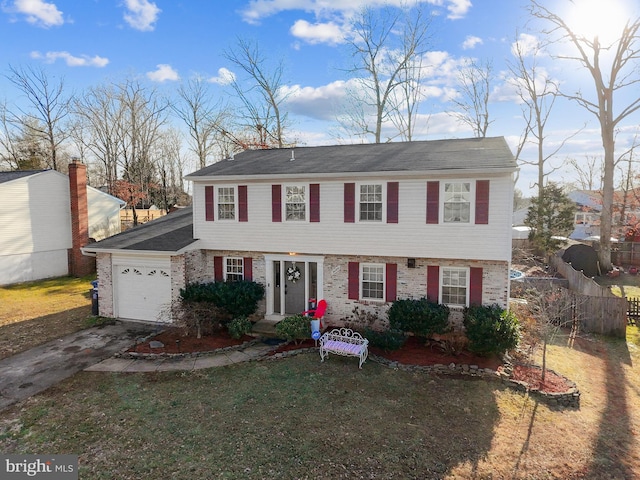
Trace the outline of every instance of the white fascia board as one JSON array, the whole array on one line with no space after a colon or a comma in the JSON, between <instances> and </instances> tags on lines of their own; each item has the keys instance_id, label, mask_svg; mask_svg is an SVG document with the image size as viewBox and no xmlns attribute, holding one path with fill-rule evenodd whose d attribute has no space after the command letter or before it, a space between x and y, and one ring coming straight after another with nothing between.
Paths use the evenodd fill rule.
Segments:
<instances>
[{"instance_id":1,"label":"white fascia board","mask_svg":"<svg viewBox=\"0 0 640 480\"><path fill-rule=\"evenodd\" d=\"M314 173L277 174L243 175L229 175L185 176L184 178L195 183L227 182L258 181L268 180L275 181L279 181L289 179L334 179L332 180L367 178L420 178L464 176L467 177L483 177L500 176L513 173L519 169L513 168L479 169L468 169L445 169L422 171L392 171L358 172Z\"/></svg>"}]
</instances>

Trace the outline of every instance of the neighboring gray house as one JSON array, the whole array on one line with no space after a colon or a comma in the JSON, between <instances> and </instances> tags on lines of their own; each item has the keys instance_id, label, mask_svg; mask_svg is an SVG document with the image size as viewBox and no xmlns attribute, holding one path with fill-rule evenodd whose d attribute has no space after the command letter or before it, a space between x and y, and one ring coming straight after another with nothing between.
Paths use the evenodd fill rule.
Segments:
<instances>
[{"instance_id":1,"label":"neighboring gray house","mask_svg":"<svg viewBox=\"0 0 640 480\"><path fill-rule=\"evenodd\" d=\"M79 252L79 248L87 243L89 237L99 240L120 231L119 211L126 202L86 185L86 172L84 164L76 163L80 175L72 177L53 170L43 170L0 172L0 285L9 284L65 275L73 272L73 257L69 254L73 248L79 255L78 262L86 261ZM82 232L78 231L78 213L85 223ZM78 191L82 198L78 206ZM84 235L86 239L77 238L78 234ZM72 163L70 172L75 171Z\"/></svg>"},{"instance_id":2,"label":"neighboring gray house","mask_svg":"<svg viewBox=\"0 0 640 480\"><path fill-rule=\"evenodd\" d=\"M509 273L511 257L511 223L515 161L503 137L377 144L328 146L246 151L186 176L194 184L193 210L173 214L85 248L85 252L97 255L101 314L126 318L171 321L157 314L179 294L179 289L189 282L252 279L266 286L266 296L261 308L264 316L275 320L305 310L310 299L327 299L327 320L336 325L356 307L384 314L390 303L399 298L426 297L450 306L458 320L463 307L474 303L507 305L509 296ZM146 308L133 306L141 297Z\"/></svg>"}]
</instances>

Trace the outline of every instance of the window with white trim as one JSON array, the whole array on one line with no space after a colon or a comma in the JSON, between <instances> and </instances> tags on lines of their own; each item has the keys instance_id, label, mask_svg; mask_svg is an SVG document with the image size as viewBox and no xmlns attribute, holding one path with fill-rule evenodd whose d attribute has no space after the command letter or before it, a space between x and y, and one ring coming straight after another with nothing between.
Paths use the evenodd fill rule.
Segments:
<instances>
[{"instance_id":1,"label":"window with white trim","mask_svg":"<svg viewBox=\"0 0 640 480\"><path fill-rule=\"evenodd\" d=\"M361 270L360 274L361 284L361 293L360 298L367 300L384 300L385 284L385 264L361 264Z\"/></svg>"},{"instance_id":2,"label":"window with white trim","mask_svg":"<svg viewBox=\"0 0 640 480\"><path fill-rule=\"evenodd\" d=\"M220 220L235 220L236 216L236 202L235 187L219 187L217 190L218 196L217 194L218 218Z\"/></svg>"},{"instance_id":3,"label":"window with white trim","mask_svg":"<svg viewBox=\"0 0 640 480\"><path fill-rule=\"evenodd\" d=\"M443 209L443 219L444 223L470 223L471 219L471 204L472 194L470 182L444 182Z\"/></svg>"},{"instance_id":4,"label":"window with white trim","mask_svg":"<svg viewBox=\"0 0 640 480\"><path fill-rule=\"evenodd\" d=\"M442 267L441 289L441 303L447 305L460 306L464 306L468 305L469 280L470 276L468 268L452 267Z\"/></svg>"},{"instance_id":5,"label":"window with white trim","mask_svg":"<svg viewBox=\"0 0 640 480\"><path fill-rule=\"evenodd\" d=\"M301 185L296 186L285 186L285 197L284 201L285 207L285 217L286 221L306 221L306 187Z\"/></svg>"},{"instance_id":6,"label":"window with white trim","mask_svg":"<svg viewBox=\"0 0 640 480\"><path fill-rule=\"evenodd\" d=\"M225 260L225 281L242 281L244 278L244 262L243 258L239 257L227 257Z\"/></svg>"},{"instance_id":7,"label":"window with white trim","mask_svg":"<svg viewBox=\"0 0 640 480\"><path fill-rule=\"evenodd\" d=\"M383 217L383 189L382 184L361 184L359 187L359 221L374 221L381 222Z\"/></svg>"}]
</instances>

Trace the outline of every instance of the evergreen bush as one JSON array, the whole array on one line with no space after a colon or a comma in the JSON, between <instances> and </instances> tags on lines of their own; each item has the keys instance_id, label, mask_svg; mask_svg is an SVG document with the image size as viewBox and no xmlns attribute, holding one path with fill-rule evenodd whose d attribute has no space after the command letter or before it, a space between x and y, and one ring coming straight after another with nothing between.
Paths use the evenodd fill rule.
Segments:
<instances>
[{"instance_id":1,"label":"evergreen bush","mask_svg":"<svg viewBox=\"0 0 640 480\"><path fill-rule=\"evenodd\" d=\"M520 335L520 327L517 317L510 311L504 309L498 305L490 306L473 306L465 308L463 321L469 341L469 350L481 355L502 354L518 346Z\"/></svg>"},{"instance_id":2,"label":"evergreen bush","mask_svg":"<svg viewBox=\"0 0 640 480\"><path fill-rule=\"evenodd\" d=\"M310 324L310 318L301 314L297 314L285 318L276 324L276 333L280 338L284 338L288 341L295 341L296 343L300 340L309 339L311 335Z\"/></svg>"},{"instance_id":3,"label":"evergreen bush","mask_svg":"<svg viewBox=\"0 0 640 480\"><path fill-rule=\"evenodd\" d=\"M406 341L407 337L405 333L399 330L389 329L382 331L376 331L366 327L364 335L369 341L369 345L388 351L392 351L400 349Z\"/></svg>"},{"instance_id":4,"label":"evergreen bush","mask_svg":"<svg viewBox=\"0 0 640 480\"><path fill-rule=\"evenodd\" d=\"M230 336L235 339L239 339L245 335L251 332L252 328L252 323L245 316L235 318L228 323L227 328Z\"/></svg>"},{"instance_id":5,"label":"evergreen bush","mask_svg":"<svg viewBox=\"0 0 640 480\"><path fill-rule=\"evenodd\" d=\"M445 305L429 301L425 298L419 299L406 299L396 300L390 308L388 313L390 329L413 333L415 335L423 337L429 337L435 333L442 334L449 330L449 308Z\"/></svg>"}]
</instances>

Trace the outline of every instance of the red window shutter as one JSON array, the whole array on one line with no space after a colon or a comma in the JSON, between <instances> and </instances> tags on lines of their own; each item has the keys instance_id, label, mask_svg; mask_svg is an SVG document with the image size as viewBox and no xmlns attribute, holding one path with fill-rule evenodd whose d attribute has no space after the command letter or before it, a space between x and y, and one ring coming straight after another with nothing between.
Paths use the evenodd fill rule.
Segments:
<instances>
[{"instance_id":1,"label":"red window shutter","mask_svg":"<svg viewBox=\"0 0 640 480\"><path fill-rule=\"evenodd\" d=\"M320 184L310 184L309 188L310 192L310 222L320 222Z\"/></svg>"},{"instance_id":2,"label":"red window shutter","mask_svg":"<svg viewBox=\"0 0 640 480\"><path fill-rule=\"evenodd\" d=\"M489 216L489 180L478 180L476 183L476 194L475 217L475 224L488 224Z\"/></svg>"},{"instance_id":3,"label":"red window shutter","mask_svg":"<svg viewBox=\"0 0 640 480\"><path fill-rule=\"evenodd\" d=\"M214 186L205 186L205 221L214 221Z\"/></svg>"},{"instance_id":4,"label":"red window shutter","mask_svg":"<svg viewBox=\"0 0 640 480\"><path fill-rule=\"evenodd\" d=\"M224 279L223 262L223 257L219 256L215 256L214 259L214 279L217 283L217 281L223 281Z\"/></svg>"},{"instance_id":5,"label":"red window shutter","mask_svg":"<svg viewBox=\"0 0 640 480\"><path fill-rule=\"evenodd\" d=\"M426 219L426 224L439 224L439 181L428 181L427 184Z\"/></svg>"},{"instance_id":6,"label":"red window shutter","mask_svg":"<svg viewBox=\"0 0 640 480\"><path fill-rule=\"evenodd\" d=\"M386 263L386 276L385 280L386 286L386 291L385 298L386 302L394 302L397 297L397 264L393 263Z\"/></svg>"},{"instance_id":7,"label":"red window shutter","mask_svg":"<svg viewBox=\"0 0 640 480\"><path fill-rule=\"evenodd\" d=\"M248 213L247 190L247 186L238 186L238 210L239 208L238 217L239 222L248 222Z\"/></svg>"},{"instance_id":8,"label":"red window shutter","mask_svg":"<svg viewBox=\"0 0 640 480\"><path fill-rule=\"evenodd\" d=\"M344 183L344 223L355 223L355 183Z\"/></svg>"},{"instance_id":9,"label":"red window shutter","mask_svg":"<svg viewBox=\"0 0 640 480\"><path fill-rule=\"evenodd\" d=\"M387 182L387 223L398 223L398 216L399 186L399 182Z\"/></svg>"},{"instance_id":10,"label":"red window shutter","mask_svg":"<svg viewBox=\"0 0 640 480\"><path fill-rule=\"evenodd\" d=\"M434 302L439 303L439 266L427 266L427 300Z\"/></svg>"},{"instance_id":11,"label":"red window shutter","mask_svg":"<svg viewBox=\"0 0 640 480\"><path fill-rule=\"evenodd\" d=\"M349 262L348 267L348 298L356 300L359 299L359 262Z\"/></svg>"},{"instance_id":12,"label":"red window shutter","mask_svg":"<svg viewBox=\"0 0 640 480\"><path fill-rule=\"evenodd\" d=\"M282 222L282 206L281 185L272 185L272 222Z\"/></svg>"},{"instance_id":13,"label":"red window shutter","mask_svg":"<svg viewBox=\"0 0 640 480\"><path fill-rule=\"evenodd\" d=\"M470 270L470 284L469 301L469 305L482 305L483 274L483 269L478 267L471 267Z\"/></svg>"},{"instance_id":14,"label":"red window shutter","mask_svg":"<svg viewBox=\"0 0 640 480\"><path fill-rule=\"evenodd\" d=\"M248 281L252 281L253 279L252 264L252 257L244 257L243 260L244 280Z\"/></svg>"}]
</instances>

